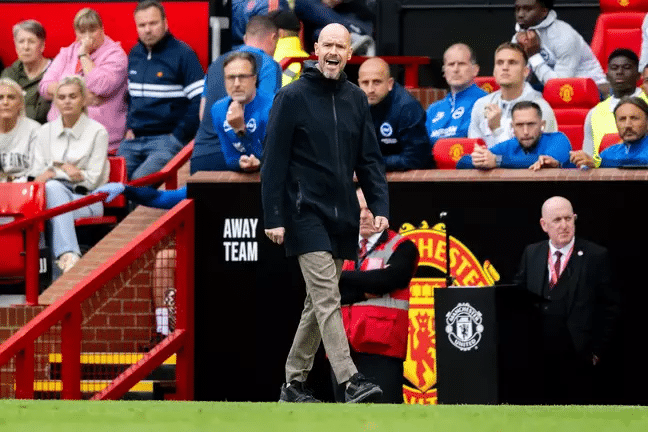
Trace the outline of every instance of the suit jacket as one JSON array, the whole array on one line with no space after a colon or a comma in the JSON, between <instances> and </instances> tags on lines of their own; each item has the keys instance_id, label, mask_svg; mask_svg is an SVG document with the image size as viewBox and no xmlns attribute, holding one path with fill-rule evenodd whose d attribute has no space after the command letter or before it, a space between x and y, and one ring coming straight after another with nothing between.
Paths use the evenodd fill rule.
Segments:
<instances>
[{"instance_id":1,"label":"suit jacket","mask_svg":"<svg viewBox=\"0 0 648 432\"><path fill-rule=\"evenodd\" d=\"M563 319L576 352L583 355L589 356L593 353L600 357L605 354L613 334L619 313L620 295L611 282L611 275L607 249L585 240L576 238L572 254L556 285L549 294L545 296L545 288L548 283L548 264L549 242L545 241L527 246L521 260L519 271L515 278L517 283L531 292L546 298L551 302L564 302ZM551 308L551 303L539 306L543 309Z\"/></svg>"}]
</instances>

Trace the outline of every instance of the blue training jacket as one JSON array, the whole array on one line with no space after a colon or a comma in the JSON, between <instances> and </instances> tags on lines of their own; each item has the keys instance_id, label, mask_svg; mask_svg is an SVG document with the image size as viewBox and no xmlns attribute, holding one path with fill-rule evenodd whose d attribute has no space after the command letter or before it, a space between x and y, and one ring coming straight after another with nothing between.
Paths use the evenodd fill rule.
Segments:
<instances>
[{"instance_id":1,"label":"blue training jacket","mask_svg":"<svg viewBox=\"0 0 648 432\"><path fill-rule=\"evenodd\" d=\"M471 118L472 107L478 99L488 94L474 83L471 86L455 94L449 92L444 99L438 101L430 105L427 110L427 116L426 127L432 147L439 138L467 137Z\"/></svg>"}]
</instances>

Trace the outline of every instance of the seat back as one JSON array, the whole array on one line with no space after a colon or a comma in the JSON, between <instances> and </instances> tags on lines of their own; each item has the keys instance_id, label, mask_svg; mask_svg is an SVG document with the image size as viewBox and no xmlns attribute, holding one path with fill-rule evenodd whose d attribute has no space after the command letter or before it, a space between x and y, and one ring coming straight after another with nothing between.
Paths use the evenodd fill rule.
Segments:
<instances>
[{"instance_id":1,"label":"seat back","mask_svg":"<svg viewBox=\"0 0 648 432\"><path fill-rule=\"evenodd\" d=\"M578 150L582 149L585 119L590 109L597 105L600 101L600 94L596 83L590 78L560 78L548 80L543 90L543 97L550 105L554 111L558 125L558 130L566 135L569 139L573 150Z\"/></svg>"},{"instance_id":2,"label":"seat back","mask_svg":"<svg viewBox=\"0 0 648 432\"><path fill-rule=\"evenodd\" d=\"M605 135L604 135L601 141L599 148L599 154L603 152L606 148L610 147L610 146L618 144L622 142L622 140L619 134L617 133L609 133Z\"/></svg>"},{"instance_id":3,"label":"seat back","mask_svg":"<svg viewBox=\"0 0 648 432\"><path fill-rule=\"evenodd\" d=\"M433 148L433 156L438 169L455 169L457 163L462 156L472 153L475 145L480 145L485 146L485 142L480 138L443 138L437 140Z\"/></svg>"},{"instance_id":4,"label":"seat back","mask_svg":"<svg viewBox=\"0 0 648 432\"><path fill-rule=\"evenodd\" d=\"M592 51L599 61L604 70L607 71L607 64L609 55L617 48L628 48L640 56L642 39L641 28L646 12L613 12L611 13L602 13L597 19L591 44Z\"/></svg>"},{"instance_id":5,"label":"seat back","mask_svg":"<svg viewBox=\"0 0 648 432\"><path fill-rule=\"evenodd\" d=\"M46 206L44 183L28 182L30 183L4 183L0 184L0 218L2 224L8 223L14 220L31 217L43 211ZM26 250L23 230L15 230L7 232L0 233L0 245L2 245L2 258L0 262L0 281L13 283L25 279Z\"/></svg>"},{"instance_id":6,"label":"seat back","mask_svg":"<svg viewBox=\"0 0 648 432\"><path fill-rule=\"evenodd\" d=\"M110 165L109 182L114 182L127 183L127 171L125 158L121 156L109 156L108 159ZM104 203L104 207L111 208L122 208L126 206L126 198L122 195L120 195L109 203Z\"/></svg>"},{"instance_id":7,"label":"seat back","mask_svg":"<svg viewBox=\"0 0 648 432\"><path fill-rule=\"evenodd\" d=\"M601 13L622 12L648 12L648 0L599 0Z\"/></svg>"},{"instance_id":8,"label":"seat back","mask_svg":"<svg viewBox=\"0 0 648 432\"><path fill-rule=\"evenodd\" d=\"M491 93L500 89L500 87L493 76L479 76L475 77L474 81L480 88L488 93Z\"/></svg>"}]
</instances>

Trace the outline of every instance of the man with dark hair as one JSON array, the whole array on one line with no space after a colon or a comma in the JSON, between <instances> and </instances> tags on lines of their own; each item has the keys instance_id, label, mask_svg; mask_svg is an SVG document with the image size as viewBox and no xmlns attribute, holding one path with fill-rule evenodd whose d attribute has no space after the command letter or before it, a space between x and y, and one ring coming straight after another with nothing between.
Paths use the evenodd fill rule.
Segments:
<instances>
[{"instance_id":1,"label":"man with dark hair","mask_svg":"<svg viewBox=\"0 0 648 432\"><path fill-rule=\"evenodd\" d=\"M546 132L557 132L557 123L552 108L542 97L541 93L533 89L526 81L529 71L527 64L528 58L522 46L516 43L504 42L495 50L495 61L493 74L500 89L481 98L476 101L471 114L471 121L467 137L474 138L482 138L486 143L488 147L513 138L513 131L511 127L511 109L517 102L525 100L537 102L541 109Z\"/></svg>"},{"instance_id":2,"label":"man with dark hair","mask_svg":"<svg viewBox=\"0 0 648 432\"><path fill-rule=\"evenodd\" d=\"M273 12L283 10L290 11L289 1L285 0L232 0L231 5L232 46L235 49L244 43L244 37L247 30L247 26L251 18L255 16L266 16Z\"/></svg>"},{"instance_id":3,"label":"man with dark hair","mask_svg":"<svg viewBox=\"0 0 648 432\"><path fill-rule=\"evenodd\" d=\"M621 98L628 96L636 96L648 101L648 97L643 92L641 88L637 88L637 82L639 78L638 65L638 55L631 50L626 48L618 48L611 53L608 58L608 65L607 78L611 88L611 95L591 109L587 115L584 125L584 134L582 151L573 151L569 160L578 167L600 167L601 159L599 153L599 147L604 136L610 133L617 133L617 127L613 112Z\"/></svg>"},{"instance_id":4,"label":"man with dark hair","mask_svg":"<svg viewBox=\"0 0 648 432\"><path fill-rule=\"evenodd\" d=\"M449 86L449 92L445 98L430 105L427 110L426 126L430 139L433 148L435 141L441 138L467 137L473 106L478 99L488 94L474 83L474 78L479 74L479 66L473 50L468 45L461 43L456 43L447 48L443 56L443 74Z\"/></svg>"},{"instance_id":5,"label":"man with dark hair","mask_svg":"<svg viewBox=\"0 0 648 432\"><path fill-rule=\"evenodd\" d=\"M198 113L203 84L203 70L195 53L188 45L174 37L168 30L168 25L164 9L160 3L154 0L146 0L136 5L134 17L140 42L131 50L128 60L128 84L129 104L127 118L127 129L125 140L121 143L118 154L125 157L129 179L136 179L158 171L194 138L199 123Z\"/></svg>"},{"instance_id":6,"label":"man with dark hair","mask_svg":"<svg viewBox=\"0 0 648 432\"><path fill-rule=\"evenodd\" d=\"M614 109L615 125L623 142L609 147L600 153L600 167L644 166L648 166L648 104L643 98L635 96L622 98ZM590 156L586 154L587 158L582 158L582 164L590 167L594 166L594 159Z\"/></svg>"},{"instance_id":7,"label":"man with dark hair","mask_svg":"<svg viewBox=\"0 0 648 432\"><path fill-rule=\"evenodd\" d=\"M529 101L519 101L512 107L512 125L514 138L497 144L489 149L482 146L476 146L472 154L463 156L457 163L457 168L479 168L483 169L502 168L526 168L536 171L542 168L558 168L568 161L571 148L569 141L562 132L544 133L545 122L542 118L542 110L537 103Z\"/></svg>"},{"instance_id":8,"label":"man with dark hair","mask_svg":"<svg viewBox=\"0 0 648 432\"><path fill-rule=\"evenodd\" d=\"M228 170L213 122L211 114L211 108L214 103L227 95L223 73L223 62L228 54L222 54L209 67L204 79L204 88L200 104L200 123L194 144L194 150L191 157L190 170L192 174L198 171L213 171ZM257 86L259 91L271 96L275 94L281 86L281 68L272 57L276 48L278 33L276 25L266 16L254 16L249 20L246 34L244 38L245 44L239 47L235 51L249 52L254 55L256 61L257 77Z\"/></svg>"},{"instance_id":9,"label":"man with dark hair","mask_svg":"<svg viewBox=\"0 0 648 432\"><path fill-rule=\"evenodd\" d=\"M211 108L211 113L214 127L218 135L227 168L233 171L253 172L259 170L263 141L265 137L267 119L272 103L272 96L256 91L257 74L255 58L253 54L243 51L235 51L227 55L223 65L224 77L226 89L228 96L217 101Z\"/></svg>"},{"instance_id":10,"label":"man with dark hair","mask_svg":"<svg viewBox=\"0 0 648 432\"><path fill-rule=\"evenodd\" d=\"M350 34L342 24L330 24L322 29L315 47L318 62L307 62L300 78L293 84L283 87L276 95L270 115L261 171L261 186L265 233L276 244L285 244L287 256L297 256L305 283L307 295L300 321L286 363L286 382L281 388L280 402L317 402L305 384L319 346L322 341L338 384L345 384L345 401L350 402L370 402L380 398L382 390L359 373L351 357L341 315L338 283L344 259L357 259L357 238L359 227L359 206L353 180L355 174L372 211L374 228L378 231L387 230L389 209L387 185L381 154L374 132L366 96L359 88L348 81L343 69L352 55Z\"/></svg>"},{"instance_id":11,"label":"man with dark hair","mask_svg":"<svg viewBox=\"0 0 648 432\"><path fill-rule=\"evenodd\" d=\"M512 39L523 46L529 58L529 66L533 75L544 85L549 79L556 78L583 77L593 79L599 87L603 94L607 94L609 87L604 73L598 60L594 55L590 47L580 34L570 24L557 19L557 15L553 8L554 0L515 0L516 33Z\"/></svg>"},{"instance_id":12,"label":"man with dark hair","mask_svg":"<svg viewBox=\"0 0 648 432\"><path fill-rule=\"evenodd\" d=\"M274 55L274 59L279 62L285 58L296 58L294 57L305 58L310 56L303 48L299 34L301 27L300 21L292 10L275 10L268 15L279 29L279 37ZM282 87L298 79L302 69L302 64L299 62L293 62L286 67L283 71L282 78Z\"/></svg>"},{"instance_id":13,"label":"man with dark hair","mask_svg":"<svg viewBox=\"0 0 648 432\"><path fill-rule=\"evenodd\" d=\"M425 126L426 115L419 102L410 95L400 84L396 83L390 75L389 65L382 58L374 57L363 62L359 69L358 76L358 84L367 96L373 121L385 164L386 171L400 171L430 168L431 162L431 149Z\"/></svg>"}]
</instances>

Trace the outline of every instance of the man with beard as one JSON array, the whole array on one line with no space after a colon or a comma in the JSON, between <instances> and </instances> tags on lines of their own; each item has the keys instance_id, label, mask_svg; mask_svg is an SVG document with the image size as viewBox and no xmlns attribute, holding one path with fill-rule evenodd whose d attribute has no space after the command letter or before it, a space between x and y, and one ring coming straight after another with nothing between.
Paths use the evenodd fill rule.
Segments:
<instances>
[{"instance_id":1,"label":"man with beard","mask_svg":"<svg viewBox=\"0 0 648 432\"><path fill-rule=\"evenodd\" d=\"M512 109L512 123L514 138L495 145L489 149L482 146L475 146L474 150L471 155L465 155L457 162L457 168L478 168L482 169L503 168L526 168L536 171L542 168L559 168L568 161L571 148L569 141L563 133L559 132L544 133L545 122L542 118L542 111L539 105L530 101L522 101L515 104Z\"/></svg>"},{"instance_id":2,"label":"man with beard","mask_svg":"<svg viewBox=\"0 0 648 432\"><path fill-rule=\"evenodd\" d=\"M640 97L633 96L621 98L614 111L614 115L617 129L620 136L624 142L609 147L600 153L601 162L599 167L642 166L648 166L648 138L646 137L648 130L648 103ZM584 165L593 166L594 162L594 158L590 157L582 160Z\"/></svg>"},{"instance_id":3,"label":"man with beard","mask_svg":"<svg viewBox=\"0 0 648 432\"><path fill-rule=\"evenodd\" d=\"M637 81L639 77L638 66L638 57L631 49L620 48L613 51L608 58L608 65L607 78L610 84L612 95L591 109L585 120L583 145L582 150L573 152L570 157L570 161L578 167L587 167L592 168L600 166L601 160L599 153L599 147L604 136L610 133L617 133L617 126L613 112L621 99L626 96L636 96L648 101L648 97L643 92L641 88L637 88Z\"/></svg>"},{"instance_id":4,"label":"man with beard","mask_svg":"<svg viewBox=\"0 0 648 432\"><path fill-rule=\"evenodd\" d=\"M265 232L272 242L285 245L287 256L297 256L306 286L306 299L298 328L286 364L286 382L281 388L280 402L318 402L304 386L321 340L338 383L345 386L345 401L350 402L368 402L378 400L383 390L360 375L351 357L340 310L340 296L338 284L344 259L357 259L357 236L359 229L359 207L353 179L355 173L373 214L375 230L388 229L388 193L382 158L373 128L366 95L346 79L343 69L352 55L350 34L342 24L330 24L322 29L315 47L317 62L306 62L301 78L277 92L270 114L261 169L261 179Z\"/></svg>"}]
</instances>

